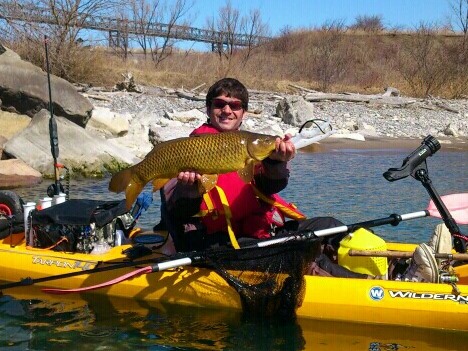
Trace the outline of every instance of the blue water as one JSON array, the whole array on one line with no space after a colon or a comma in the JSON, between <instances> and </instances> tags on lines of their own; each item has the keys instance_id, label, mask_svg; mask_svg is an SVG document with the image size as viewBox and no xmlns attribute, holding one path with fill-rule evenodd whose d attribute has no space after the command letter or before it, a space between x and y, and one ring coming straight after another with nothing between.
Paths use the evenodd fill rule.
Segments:
<instances>
[{"instance_id":1,"label":"blue water","mask_svg":"<svg viewBox=\"0 0 468 351\"><path fill-rule=\"evenodd\" d=\"M0 299L0 350L232 350L396 350L395 345L416 350L464 350L468 340L467 334L402 328L392 328L323 322L303 321L290 322L246 320L241 314L224 310L211 310L116 300L84 295L76 301L60 297L55 300L46 299L38 292L31 290L28 298L13 298L6 293ZM399 166L409 150L340 150L326 153L301 153L294 159L289 187L281 194L310 216L334 216L347 224L385 217L393 213L403 214L425 209L430 198L422 185L411 177L392 183L385 180L381 174L389 168ZM441 152L428 159L429 174L440 195L468 191L468 152ZM385 239L412 242L426 241L430 236L433 226L440 221L430 217L404 222L395 227L387 225L373 229ZM108 179L71 180L71 198L120 199L124 196L107 192ZM155 193L153 206L139 219L139 226L150 229L159 219L159 198ZM33 189L17 189L18 193L26 200L37 200L43 196L49 183L46 181ZM462 231L468 232L464 225Z\"/></svg>"}]
</instances>

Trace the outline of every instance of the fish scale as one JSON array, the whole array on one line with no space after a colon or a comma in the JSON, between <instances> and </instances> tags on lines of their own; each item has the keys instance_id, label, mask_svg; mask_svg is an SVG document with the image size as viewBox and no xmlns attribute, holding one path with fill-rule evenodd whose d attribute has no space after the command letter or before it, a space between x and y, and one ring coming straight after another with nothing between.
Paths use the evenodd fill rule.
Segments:
<instances>
[{"instance_id":1,"label":"fish scale","mask_svg":"<svg viewBox=\"0 0 468 351\"><path fill-rule=\"evenodd\" d=\"M167 180L175 177L182 171L194 171L200 174L213 175L242 170L246 167L250 167L252 162L258 162L267 157L275 148L276 136L266 135L241 131L212 134L206 134L193 137L179 138L156 145L150 153L139 163L114 175L109 185L109 190L116 192L126 191L127 207L131 207L136 198L143 188L149 181L153 180L154 190L160 188Z\"/></svg>"},{"instance_id":2,"label":"fish scale","mask_svg":"<svg viewBox=\"0 0 468 351\"><path fill-rule=\"evenodd\" d=\"M173 142L169 142L157 145L144 159L151 159L151 162L143 162L138 165L137 171L143 179L150 179L156 177L163 177L172 176L176 173L189 169L203 174L208 173L223 173L232 171L233 167L240 168L244 165L245 161L250 157L245 146L246 137L239 133L224 133L231 134L226 137L222 138L193 137L178 139ZM173 146L177 143L177 147Z\"/></svg>"}]
</instances>

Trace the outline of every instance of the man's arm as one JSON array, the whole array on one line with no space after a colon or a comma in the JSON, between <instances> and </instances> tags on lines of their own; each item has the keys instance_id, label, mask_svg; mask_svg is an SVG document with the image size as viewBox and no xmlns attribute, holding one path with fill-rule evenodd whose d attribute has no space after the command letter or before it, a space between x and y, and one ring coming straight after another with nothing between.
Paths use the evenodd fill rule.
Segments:
<instances>
[{"instance_id":1,"label":"man's arm","mask_svg":"<svg viewBox=\"0 0 468 351\"><path fill-rule=\"evenodd\" d=\"M164 187L164 194L166 201L166 205L168 213L171 217L178 219L184 219L192 216L199 212L202 197L199 192L197 184L193 182L191 183L183 182L176 178L172 178Z\"/></svg>"},{"instance_id":2,"label":"man's arm","mask_svg":"<svg viewBox=\"0 0 468 351\"><path fill-rule=\"evenodd\" d=\"M289 178L289 170L287 166L287 162L278 161L268 158L262 161L262 166L259 172L254 177L254 183L257 188L265 195L269 195L280 192L282 190L287 186Z\"/></svg>"}]
</instances>

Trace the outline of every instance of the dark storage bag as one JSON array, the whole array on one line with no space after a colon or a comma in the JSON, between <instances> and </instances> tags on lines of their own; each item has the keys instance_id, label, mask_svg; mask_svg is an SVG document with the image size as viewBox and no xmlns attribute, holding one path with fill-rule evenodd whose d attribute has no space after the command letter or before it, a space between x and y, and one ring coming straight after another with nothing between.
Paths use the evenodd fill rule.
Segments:
<instances>
[{"instance_id":1,"label":"dark storage bag","mask_svg":"<svg viewBox=\"0 0 468 351\"><path fill-rule=\"evenodd\" d=\"M72 199L40 211L36 210L31 213L32 232L28 241L33 247L42 248L49 248L57 251L80 252L90 253L97 244L106 244L110 246L115 246L115 240L116 230L122 230L126 236L136 223L131 215L126 209L125 200L119 201L108 201L77 199Z\"/></svg>"}]
</instances>

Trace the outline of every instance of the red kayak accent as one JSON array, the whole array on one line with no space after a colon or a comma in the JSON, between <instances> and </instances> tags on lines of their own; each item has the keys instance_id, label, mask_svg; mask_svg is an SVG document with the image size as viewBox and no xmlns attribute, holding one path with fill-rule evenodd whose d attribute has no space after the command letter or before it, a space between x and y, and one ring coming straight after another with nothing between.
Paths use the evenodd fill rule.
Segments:
<instances>
[{"instance_id":1,"label":"red kayak accent","mask_svg":"<svg viewBox=\"0 0 468 351\"><path fill-rule=\"evenodd\" d=\"M150 266L145 266L147 267L140 268L109 281L99 284L87 287L72 289L59 289L47 288L41 289L43 292L53 294L67 294L85 292L99 289L104 287L111 286L126 280L139 276L139 275L151 273L154 269Z\"/></svg>"}]
</instances>

